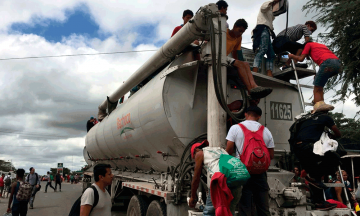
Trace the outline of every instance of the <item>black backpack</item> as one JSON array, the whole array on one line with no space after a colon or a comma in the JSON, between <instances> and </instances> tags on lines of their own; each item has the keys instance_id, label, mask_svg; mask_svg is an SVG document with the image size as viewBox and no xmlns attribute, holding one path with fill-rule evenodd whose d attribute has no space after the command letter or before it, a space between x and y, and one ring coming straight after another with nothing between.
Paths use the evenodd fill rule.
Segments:
<instances>
[{"instance_id":1,"label":"black backpack","mask_svg":"<svg viewBox=\"0 0 360 216\"><path fill-rule=\"evenodd\" d=\"M5 180L5 186L10 186L11 184L11 178L9 177L8 176Z\"/></svg>"},{"instance_id":2,"label":"black backpack","mask_svg":"<svg viewBox=\"0 0 360 216\"><path fill-rule=\"evenodd\" d=\"M297 135L300 127L303 122L309 119L317 117L321 115L327 115L321 112L317 112L313 114L309 113L301 117L300 119L296 120L290 128L289 130L290 132L290 138L288 141L290 145L290 149L292 153L293 152L293 148L295 144Z\"/></svg>"},{"instance_id":3,"label":"black backpack","mask_svg":"<svg viewBox=\"0 0 360 216\"><path fill-rule=\"evenodd\" d=\"M69 214L69 216L79 216L80 214L81 200L82 194L74 203ZM98 203L99 199L99 195L97 190L95 186L91 186L90 188L92 188L94 192L94 202L92 206L92 208L90 212L91 213L94 208L95 208Z\"/></svg>"}]
</instances>

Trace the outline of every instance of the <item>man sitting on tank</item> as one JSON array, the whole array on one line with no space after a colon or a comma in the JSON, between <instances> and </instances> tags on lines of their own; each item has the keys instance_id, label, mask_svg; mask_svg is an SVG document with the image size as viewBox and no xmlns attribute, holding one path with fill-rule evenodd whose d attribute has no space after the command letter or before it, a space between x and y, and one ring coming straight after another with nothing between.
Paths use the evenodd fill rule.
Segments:
<instances>
[{"instance_id":1,"label":"man sitting on tank","mask_svg":"<svg viewBox=\"0 0 360 216\"><path fill-rule=\"evenodd\" d=\"M299 161L302 167L308 174L304 179L309 182L309 186L313 194L312 198L316 209L321 210L328 210L336 207L336 205L328 203L324 199L323 189L328 188L321 182L321 178L326 175L333 174L339 164L340 157L335 153L330 151L326 152L324 156L317 155L313 151L314 143L320 140L321 136L326 126L333 131L334 135L330 135L330 138L337 138L341 136L341 134L334 121L327 113L334 108L333 107L324 103L318 103L314 106L314 110L309 114L297 120L290 128L291 133L291 137L289 141L291 148L291 150L295 155Z\"/></svg>"},{"instance_id":2,"label":"man sitting on tank","mask_svg":"<svg viewBox=\"0 0 360 216\"><path fill-rule=\"evenodd\" d=\"M238 19L235 23L232 30L228 29L226 35L227 39L226 46L226 55L229 55L231 53L233 58L227 57L228 63L236 68L239 76L241 80L246 87L249 95L252 99L256 99L263 98L270 94L272 91L272 89L263 87L257 85L251 72L249 64L246 62L237 59L242 58L241 50L242 34L247 30L248 26L247 22L243 19Z\"/></svg>"}]
</instances>

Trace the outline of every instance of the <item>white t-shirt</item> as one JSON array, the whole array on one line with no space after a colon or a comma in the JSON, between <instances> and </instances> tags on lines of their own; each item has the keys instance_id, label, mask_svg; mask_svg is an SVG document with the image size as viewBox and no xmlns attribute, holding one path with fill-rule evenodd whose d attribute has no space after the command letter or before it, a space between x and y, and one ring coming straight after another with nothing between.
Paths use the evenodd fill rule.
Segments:
<instances>
[{"instance_id":1,"label":"white t-shirt","mask_svg":"<svg viewBox=\"0 0 360 216\"><path fill-rule=\"evenodd\" d=\"M236 148L237 148L236 153L236 157L240 158L239 157L239 151L241 156L241 153L242 155L244 140L244 134L241 128L238 124L236 124L231 127L227 135L226 140L233 142L235 142ZM264 141L268 149L269 148L273 148L275 147L272 135L270 131L265 127L264 129L263 136ZM248 129L252 131L256 131L260 128L261 124L255 121L250 120L246 120L241 123L242 124Z\"/></svg>"},{"instance_id":2,"label":"white t-shirt","mask_svg":"<svg viewBox=\"0 0 360 216\"><path fill-rule=\"evenodd\" d=\"M112 206L110 194L109 194L106 189L104 193L94 182L93 187L94 185L97 189L99 195L99 199L97 204L90 214L89 216L99 216L97 215L106 216L111 216L111 210ZM90 205L92 206L95 200L94 197L94 192L92 188L87 188L83 194L81 198L81 205Z\"/></svg>"}]
</instances>

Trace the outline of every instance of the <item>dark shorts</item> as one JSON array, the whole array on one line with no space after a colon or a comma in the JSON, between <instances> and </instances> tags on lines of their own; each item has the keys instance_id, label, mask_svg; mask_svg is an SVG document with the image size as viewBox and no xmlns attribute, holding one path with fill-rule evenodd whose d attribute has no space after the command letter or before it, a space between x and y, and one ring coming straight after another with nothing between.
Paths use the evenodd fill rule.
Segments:
<instances>
[{"instance_id":1,"label":"dark shorts","mask_svg":"<svg viewBox=\"0 0 360 216\"><path fill-rule=\"evenodd\" d=\"M290 41L286 42L281 48L282 52L288 51L289 52L292 54L296 54L299 49L304 49L304 45L296 42Z\"/></svg>"},{"instance_id":2,"label":"dark shorts","mask_svg":"<svg viewBox=\"0 0 360 216\"><path fill-rule=\"evenodd\" d=\"M339 59L327 59L321 64L318 72L315 77L313 84L315 86L324 87L329 78L338 74L341 70L341 64Z\"/></svg>"}]
</instances>

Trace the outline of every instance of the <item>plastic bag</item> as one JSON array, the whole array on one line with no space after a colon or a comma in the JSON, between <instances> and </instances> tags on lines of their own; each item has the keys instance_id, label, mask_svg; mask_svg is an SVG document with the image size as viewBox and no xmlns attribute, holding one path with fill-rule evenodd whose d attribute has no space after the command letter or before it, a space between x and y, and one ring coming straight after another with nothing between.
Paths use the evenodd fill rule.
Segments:
<instances>
[{"instance_id":1,"label":"plastic bag","mask_svg":"<svg viewBox=\"0 0 360 216\"><path fill-rule=\"evenodd\" d=\"M335 140L329 138L327 133L323 132L323 133L321 136L320 140L315 143L314 144L313 153L322 156L324 156L325 152L330 151L336 151L338 146L338 142Z\"/></svg>"},{"instance_id":2,"label":"plastic bag","mask_svg":"<svg viewBox=\"0 0 360 216\"><path fill-rule=\"evenodd\" d=\"M221 154L220 156L219 165L220 172L224 174L227 179L227 183L229 187L236 186L240 186L246 183L250 176L249 172L247 170L246 166L237 158L230 155L225 154Z\"/></svg>"},{"instance_id":3,"label":"plastic bag","mask_svg":"<svg viewBox=\"0 0 360 216\"><path fill-rule=\"evenodd\" d=\"M12 214L10 213L4 213L4 215L2 216L12 216Z\"/></svg>"}]
</instances>

